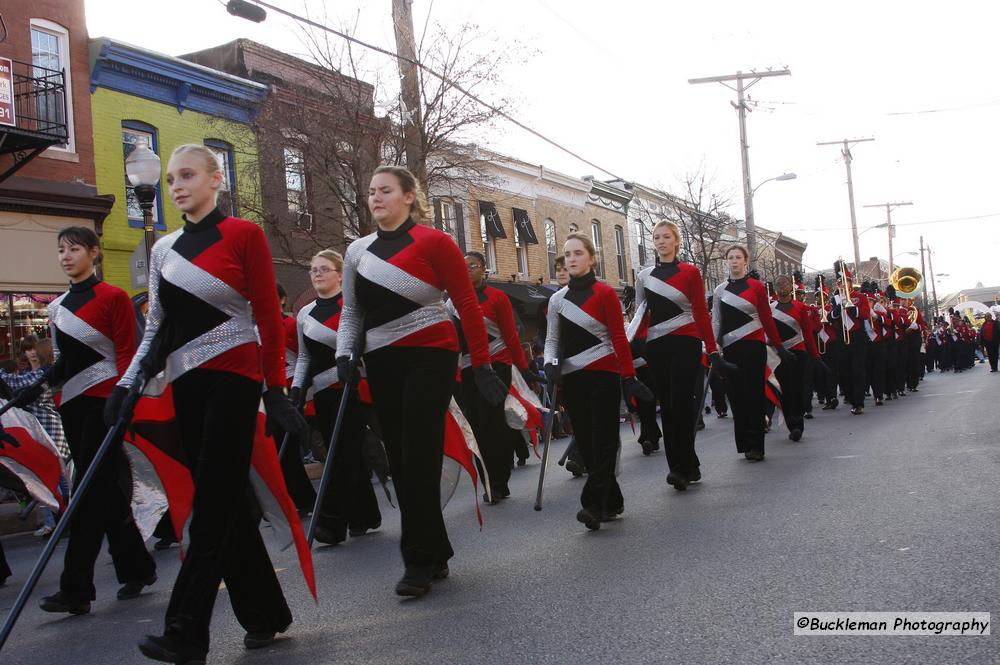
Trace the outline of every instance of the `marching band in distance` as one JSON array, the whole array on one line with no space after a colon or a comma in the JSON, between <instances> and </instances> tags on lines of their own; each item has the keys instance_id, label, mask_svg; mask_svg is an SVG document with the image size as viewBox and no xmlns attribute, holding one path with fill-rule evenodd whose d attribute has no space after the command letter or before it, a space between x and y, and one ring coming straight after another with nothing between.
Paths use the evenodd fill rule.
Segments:
<instances>
[{"instance_id":1,"label":"marching band in distance","mask_svg":"<svg viewBox=\"0 0 1000 665\"><path fill-rule=\"evenodd\" d=\"M596 248L588 235L570 233L555 264L560 287L543 307L538 340L545 352L540 373L528 363L508 296L486 283L486 258L476 251L463 254L449 236L431 227L425 194L405 167L376 168L367 195L376 231L350 243L345 256L328 248L314 255L308 272L317 297L283 324L269 251L260 226L220 213L215 200L223 178L215 157L204 145L177 147L167 167L168 192L187 223L154 244L145 330L136 349L136 320L126 293L95 278L100 245L94 232L74 226L59 233L57 250L71 287L49 307L57 362L12 396L11 405L27 408L49 388L60 390L59 412L78 475L90 465L103 440L137 411L135 386L168 391L194 492L183 540L184 558L167 606L163 631L139 642L141 653L156 661L194 665L208 658L210 619L221 580L225 583L248 650L268 645L293 619L257 526L261 508L249 499L251 459L262 422L280 450L280 493L305 516L312 510L315 540L330 547L379 528L383 519L362 450L366 434L375 433L383 444L400 512L403 571L394 593L417 598L448 576L452 551L441 507L441 480L449 403L457 401L474 436L487 505L503 505L521 432L509 425L507 404L522 378L573 423L568 470L585 475L576 520L592 531L624 514L626 501L618 481L622 401L641 418L643 455L665 449L666 483L681 492L704 478L695 443L705 412L731 413L736 451L751 462L764 462L766 436L779 409L791 442L805 441L814 398L829 412L843 401L862 416L869 394L876 408L916 391L923 375L934 370L962 372L973 366L978 340L996 373L1000 326L990 315L978 334L959 316L926 324L912 300L922 289L922 275L911 269L899 269L883 292L873 283L854 284L850 268L838 260L830 286L819 276L810 295L799 275L770 275L767 283L752 270L746 248L735 244L724 253L729 275L708 298L699 268L679 260L683 238L677 224L662 220L651 229L657 260L636 276L636 309L627 323L617 293L594 275ZM79 496L58 593L40 600L44 611L85 614L94 598L93 567L106 534L125 601L157 581L155 567L115 478L127 464L121 441L113 444L88 492ZM328 450L329 487L317 497L305 478L297 448L310 431L302 410L308 402Z\"/></svg>"}]
</instances>

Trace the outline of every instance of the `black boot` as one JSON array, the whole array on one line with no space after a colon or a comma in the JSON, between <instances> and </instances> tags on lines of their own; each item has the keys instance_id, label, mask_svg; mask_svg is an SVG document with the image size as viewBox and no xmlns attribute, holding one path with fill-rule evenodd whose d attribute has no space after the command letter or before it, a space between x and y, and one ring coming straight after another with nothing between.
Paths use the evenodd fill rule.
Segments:
<instances>
[{"instance_id":1,"label":"black boot","mask_svg":"<svg viewBox=\"0 0 1000 665\"><path fill-rule=\"evenodd\" d=\"M149 658L160 662L173 663L177 665L204 665L206 661L206 654L194 651L170 637L148 635L139 643L138 647L142 654Z\"/></svg>"},{"instance_id":2,"label":"black boot","mask_svg":"<svg viewBox=\"0 0 1000 665\"><path fill-rule=\"evenodd\" d=\"M403 576L394 589L397 595L411 597L420 597L430 591L435 572L435 567L430 565L416 564L407 565Z\"/></svg>"}]
</instances>

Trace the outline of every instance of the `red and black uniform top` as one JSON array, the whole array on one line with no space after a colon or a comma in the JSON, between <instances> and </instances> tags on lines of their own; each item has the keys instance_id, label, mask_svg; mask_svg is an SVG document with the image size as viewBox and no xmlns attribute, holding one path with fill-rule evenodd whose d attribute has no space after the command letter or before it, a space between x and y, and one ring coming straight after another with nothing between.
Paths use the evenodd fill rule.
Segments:
<instances>
[{"instance_id":1,"label":"red and black uniform top","mask_svg":"<svg viewBox=\"0 0 1000 665\"><path fill-rule=\"evenodd\" d=\"M640 329L632 332L640 337L644 331L648 344L667 335L680 335L693 337L702 340L709 355L717 351L716 341L713 335L712 324L707 308L702 277L696 266L676 260L668 262L657 261L655 265L641 271L636 279L636 318L641 318Z\"/></svg>"},{"instance_id":2,"label":"red and black uniform top","mask_svg":"<svg viewBox=\"0 0 1000 665\"><path fill-rule=\"evenodd\" d=\"M871 314L870 302L865 294L858 291L853 291L850 300L850 304L845 304L843 296L839 292L835 296L835 303L832 309L832 317L840 323L837 327L839 334L843 334L844 325L840 322L843 317L851 334L862 334L865 328L865 323L869 318Z\"/></svg>"},{"instance_id":3,"label":"red and black uniform top","mask_svg":"<svg viewBox=\"0 0 1000 665\"><path fill-rule=\"evenodd\" d=\"M343 303L337 342L337 357L348 356L358 352L369 352L386 347L430 347L459 352L458 333L444 305L444 292L449 295L460 316L473 367L489 363L489 351L483 315L470 280L463 256L452 238L441 231L415 223L409 219L393 231L379 230L350 244L344 262Z\"/></svg>"},{"instance_id":4,"label":"red and black uniform top","mask_svg":"<svg viewBox=\"0 0 1000 665\"><path fill-rule=\"evenodd\" d=\"M68 291L49 304L48 313L55 354L65 366L59 404L64 404L81 395L107 399L117 382L127 369L135 351L136 322L131 300L125 291L98 280L95 274L87 279L71 285Z\"/></svg>"},{"instance_id":5,"label":"red and black uniform top","mask_svg":"<svg viewBox=\"0 0 1000 665\"><path fill-rule=\"evenodd\" d=\"M903 339L905 332L909 325L908 314L908 310L897 303L896 303L891 310L893 320L894 332L894 338L898 341Z\"/></svg>"},{"instance_id":6,"label":"red and black uniform top","mask_svg":"<svg viewBox=\"0 0 1000 665\"><path fill-rule=\"evenodd\" d=\"M718 285L714 293L712 322L715 338L723 349L739 341L756 341L762 343L768 342L777 348L783 343L775 325L766 288L759 280L746 276L739 279L728 279Z\"/></svg>"},{"instance_id":7,"label":"red and black uniform top","mask_svg":"<svg viewBox=\"0 0 1000 665\"><path fill-rule=\"evenodd\" d=\"M781 338L784 348L791 351L803 351L815 358L820 357L816 346L811 313L809 306L798 300L791 300L785 304L779 301L772 303L772 313L776 327Z\"/></svg>"},{"instance_id":8,"label":"red and black uniform top","mask_svg":"<svg viewBox=\"0 0 1000 665\"><path fill-rule=\"evenodd\" d=\"M548 322L548 333L545 346L545 364L559 363L563 377L578 370L614 372L625 378L635 377L635 369L625 330L620 301L615 291L607 284L597 281L595 274L591 272L581 277L571 277L569 284L556 293L549 301Z\"/></svg>"},{"instance_id":9,"label":"red and black uniform top","mask_svg":"<svg viewBox=\"0 0 1000 665\"><path fill-rule=\"evenodd\" d=\"M919 309L914 309L916 316L914 321L910 321L910 308L901 308L903 319L905 323L905 334L908 336L914 334L921 334L926 325Z\"/></svg>"},{"instance_id":10,"label":"red and black uniform top","mask_svg":"<svg viewBox=\"0 0 1000 665\"><path fill-rule=\"evenodd\" d=\"M298 356L298 345L297 322L295 317L282 314L282 323L284 331L285 351L285 364L286 386L292 388L292 381Z\"/></svg>"},{"instance_id":11,"label":"red and black uniform top","mask_svg":"<svg viewBox=\"0 0 1000 665\"><path fill-rule=\"evenodd\" d=\"M871 315L865 323L865 327L870 340L875 343L879 343L887 339L891 339L892 329L892 321L889 313L885 306L876 301L871 307Z\"/></svg>"},{"instance_id":12,"label":"red and black uniform top","mask_svg":"<svg viewBox=\"0 0 1000 665\"><path fill-rule=\"evenodd\" d=\"M475 294L483 314L490 354L490 362L516 366L522 370L528 367L517 331L512 305L508 296L498 289L484 284L481 288L475 289ZM459 314L452 300L448 299L446 307L454 322L459 338L461 353L459 364L460 369L471 367L471 358Z\"/></svg>"},{"instance_id":13,"label":"red and black uniform top","mask_svg":"<svg viewBox=\"0 0 1000 665\"><path fill-rule=\"evenodd\" d=\"M149 292L149 308L144 336L136 355L119 385L130 387L153 338L162 327L168 327L165 378L169 382L195 368L231 372L255 381L263 381L266 387L286 387L284 354L285 338L270 252L262 229L251 221L225 216L217 208L198 223L186 222L184 226L157 241L152 250Z\"/></svg>"},{"instance_id":14,"label":"red and black uniform top","mask_svg":"<svg viewBox=\"0 0 1000 665\"><path fill-rule=\"evenodd\" d=\"M310 387L314 394L331 387L340 388L336 364L337 333L342 311L342 293L329 298L318 298L305 306L299 312L297 318L297 341L298 353L294 372L293 387L302 388Z\"/></svg>"}]
</instances>

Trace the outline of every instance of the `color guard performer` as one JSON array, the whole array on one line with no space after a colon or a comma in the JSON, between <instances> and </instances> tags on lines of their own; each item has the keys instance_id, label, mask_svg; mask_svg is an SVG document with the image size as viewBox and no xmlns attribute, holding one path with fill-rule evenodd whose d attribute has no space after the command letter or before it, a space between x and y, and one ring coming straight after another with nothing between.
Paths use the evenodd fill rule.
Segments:
<instances>
[{"instance_id":1,"label":"color guard performer","mask_svg":"<svg viewBox=\"0 0 1000 665\"><path fill-rule=\"evenodd\" d=\"M777 379L781 387L781 407L789 432L789 438L793 441L799 442L803 434L805 409L803 401L803 386L811 369L810 360L819 357L814 342L811 315L808 307L801 301L792 298L792 284L788 277L782 275L775 279L776 302L772 303L772 312L778 333L781 337L784 349L792 354L794 361L780 363L776 370Z\"/></svg>"},{"instance_id":2,"label":"color guard performer","mask_svg":"<svg viewBox=\"0 0 1000 665\"><path fill-rule=\"evenodd\" d=\"M458 335L443 303L447 292L459 313L470 355L474 383L491 404L502 404L508 391L489 363L489 347L482 313L461 253L451 237L427 225L430 217L427 201L413 174L403 167L383 166L376 169L369 187L368 204L378 228L375 232L351 243L345 258L343 278L343 304L337 338L337 370L341 382L354 381L362 355L376 415L387 452L401 515L401 549L406 571L394 590L401 596L421 596L430 590L432 581L448 576L448 561L453 555L442 515L440 492L446 413L454 392L459 352Z\"/></svg>"}]
</instances>

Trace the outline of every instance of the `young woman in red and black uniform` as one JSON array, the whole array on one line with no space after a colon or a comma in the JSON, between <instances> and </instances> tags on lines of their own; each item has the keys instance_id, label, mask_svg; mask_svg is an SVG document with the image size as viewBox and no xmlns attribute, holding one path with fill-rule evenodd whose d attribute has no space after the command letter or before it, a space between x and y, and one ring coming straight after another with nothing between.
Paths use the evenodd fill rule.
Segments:
<instances>
[{"instance_id":1,"label":"young woman in red and black uniform","mask_svg":"<svg viewBox=\"0 0 1000 665\"><path fill-rule=\"evenodd\" d=\"M521 434L511 429L506 423L503 403L497 405L489 402L476 386L470 356L467 350L461 322L458 318L459 312L450 299L445 305L456 323L463 352L460 356L462 408L471 426L482 455L491 486L491 503L495 504L511 495L508 487L515 441ZM517 331L512 304L505 293L486 284L486 259L480 252L468 252L465 256L468 273L484 318L489 347L491 366L509 390L513 366L526 375L526 380L537 380L529 371Z\"/></svg>"},{"instance_id":2,"label":"young woman in red and black uniform","mask_svg":"<svg viewBox=\"0 0 1000 665\"><path fill-rule=\"evenodd\" d=\"M176 417L195 485L188 546L168 605L163 636L147 636L138 646L145 656L165 662L203 662L209 647L209 624L220 581L225 581L236 618L247 631L244 643L248 649L267 645L290 625L292 618L251 510L248 485L252 449L262 391L269 420L282 429L304 435L307 426L286 395L284 361L284 337L270 253L262 229L252 222L223 215L215 206L222 178L215 155L202 145L182 145L175 150L167 166L166 182L175 205L185 213L185 226L159 240L152 249L147 327L140 348L109 402L106 417L115 418L146 354L157 347L153 340L164 340L157 359L165 363L165 379L171 383Z\"/></svg>"},{"instance_id":3,"label":"young woman in red and black uniform","mask_svg":"<svg viewBox=\"0 0 1000 665\"><path fill-rule=\"evenodd\" d=\"M329 444L345 385L337 376L336 357L337 332L342 310L342 282L343 258L338 252L327 249L319 252L311 259L310 278L318 298L302 308L297 315L298 355L290 397L296 405L311 387L318 422L325 444ZM346 540L348 531L353 538L381 526L381 515L371 480L371 473L365 466L362 455L364 428L360 403L355 390L351 389L333 457L325 462L333 465L329 484L319 515L312 516L318 523L313 535L318 542L334 545Z\"/></svg>"},{"instance_id":4,"label":"young woman in red and black uniform","mask_svg":"<svg viewBox=\"0 0 1000 665\"><path fill-rule=\"evenodd\" d=\"M79 480L87 469L109 429L102 419L105 402L132 359L135 348L135 321L130 298L123 290L100 281L95 271L100 258L99 240L95 232L85 227L68 227L58 234L58 250L60 265L71 281L69 291L49 304L48 314L58 360L50 371L48 383L62 386L58 409ZM40 607L47 612L87 613L95 596L94 566L106 534L118 578L124 585L118 592L118 599L137 597L144 586L156 582L155 564L146 549L131 512L130 500L119 484L118 477L127 463L120 445L109 451L73 518L58 592L41 600Z\"/></svg>"},{"instance_id":5,"label":"young woman in red and black uniform","mask_svg":"<svg viewBox=\"0 0 1000 665\"><path fill-rule=\"evenodd\" d=\"M781 275L776 278L774 283L777 300L772 305L773 318L784 347L794 358L794 362L783 362L776 368L776 375L781 388L781 408L790 433L789 438L793 441L800 441L804 430L805 392L802 386L806 383L808 373L812 372L811 359L818 359L818 352L815 345L811 310L804 302L792 298L792 282L787 276Z\"/></svg>"},{"instance_id":6,"label":"young woman in red and black uniform","mask_svg":"<svg viewBox=\"0 0 1000 665\"><path fill-rule=\"evenodd\" d=\"M660 402L666 454L669 471L666 481L677 490L684 491L690 483L701 479L700 464L695 451L695 428L704 380L702 361L702 343L712 364L719 360L705 298L702 275L696 266L677 260L677 254L681 246L680 230L674 222L662 221L653 226L652 237L657 256L656 264L640 272L636 279L637 307L644 310L648 325L646 353L655 382L653 388Z\"/></svg>"},{"instance_id":7,"label":"young woman in red and black uniform","mask_svg":"<svg viewBox=\"0 0 1000 665\"><path fill-rule=\"evenodd\" d=\"M766 348L765 339L778 350L784 362L790 355L784 348L772 317L768 294L763 283L748 276L748 253L743 246L735 245L727 249L726 256L731 275L715 289L713 301L713 326L716 340L726 361L737 366L735 370L727 371L727 393L733 412L734 432L737 449L750 461L764 460L765 388Z\"/></svg>"},{"instance_id":8,"label":"young woman in red and black uniform","mask_svg":"<svg viewBox=\"0 0 1000 665\"><path fill-rule=\"evenodd\" d=\"M588 478L581 495L581 508L576 519L592 530L600 529L600 522L613 519L624 511L624 500L615 476L618 449L620 445L619 426L619 407L623 386L627 400L651 401L653 396L649 389L635 378L635 370L625 331L620 302L614 290L595 276L596 251L592 240L583 234L571 233L565 242L564 253L570 277L569 284L550 298L545 353L545 371L550 384L562 379L561 391L574 426L575 441L588 471Z\"/></svg>"},{"instance_id":9,"label":"young woman in red and black uniform","mask_svg":"<svg viewBox=\"0 0 1000 665\"><path fill-rule=\"evenodd\" d=\"M377 168L370 183L368 204L378 228L376 232L355 241L348 247L343 274L343 306L337 338L337 365L340 381L354 381L362 354L378 422L386 448L401 515L401 548L406 570L396 589L398 595L419 596L429 591L433 580L446 577L453 552L447 536L440 505L440 482L443 458L445 417L455 386L459 346L457 332L443 304L446 291L460 316L472 363L475 383L491 403L502 404L508 391L491 367L485 325L461 252L451 237L426 225L429 215L426 199L415 177L405 168L385 166Z\"/></svg>"}]
</instances>

